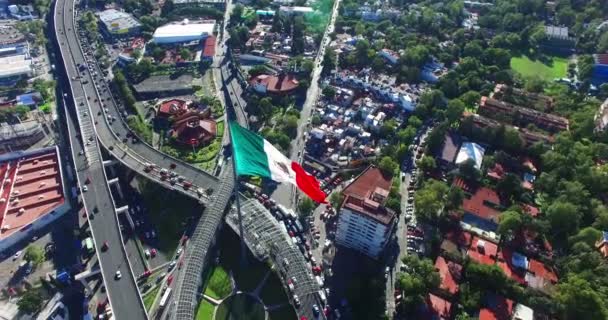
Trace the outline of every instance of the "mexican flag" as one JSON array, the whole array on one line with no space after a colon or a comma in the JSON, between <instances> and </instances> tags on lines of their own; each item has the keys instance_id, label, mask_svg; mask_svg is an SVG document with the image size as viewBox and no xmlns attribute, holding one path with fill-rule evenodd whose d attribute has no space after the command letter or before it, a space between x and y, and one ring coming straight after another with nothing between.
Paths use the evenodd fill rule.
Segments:
<instances>
[{"instance_id":1,"label":"mexican flag","mask_svg":"<svg viewBox=\"0 0 608 320\"><path fill-rule=\"evenodd\" d=\"M295 185L303 192L313 200L320 203L325 203L326 194L320 189L319 183L314 176L309 174L302 168L300 164L289 159L262 137L242 127L235 122L230 121L229 125L234 157L236 168L236 174L240 176L244 175L264 177L280 183L289 183Z\"/></svg>"}]
</instances>

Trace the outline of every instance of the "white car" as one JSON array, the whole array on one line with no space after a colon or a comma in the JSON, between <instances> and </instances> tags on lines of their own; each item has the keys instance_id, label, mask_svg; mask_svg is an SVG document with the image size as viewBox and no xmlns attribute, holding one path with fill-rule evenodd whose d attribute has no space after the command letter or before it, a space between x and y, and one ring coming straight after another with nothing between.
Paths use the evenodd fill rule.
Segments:
<instances>
[{"instance_id":1,"label":"white car","mask_svg":"<svg viewBox=\"0 0 608 320\"><path fill-rule=\"evenodd\" d=\"M13 257L13 261L17 260L21 255L22 253L22 251L20 250L16 252Z\"/></svg>"},{"instance_id":2,"label":"white car","mask_svg":"<svg viewBox=\"0 0 608 320\"><path fill-rule=\"evenodd\" d=\"M88 190L88 187L85 185L82 186L82 191L85 192L89 191Z\"/></svg>"},{"instance_id":3,"label":"white car","mask_svg":"<svg viewBox=\"0 0 608 320\"><path fill-rule=\"evenodd\" d=\"M115 274L115 279L117 280L121 279L122 276L120 270L117 270Z\"/></svg>"},{"instance_id":4,"label":"white car","mask_svg":"<svg viewBox=\"0 0 608 320\"><path fill-rule=\"evenodd\" d=\"M146 258L150 258L151 254L150 255L150 251L151 250L147 249L144 251Z\"/></svg>"}]
</instances>

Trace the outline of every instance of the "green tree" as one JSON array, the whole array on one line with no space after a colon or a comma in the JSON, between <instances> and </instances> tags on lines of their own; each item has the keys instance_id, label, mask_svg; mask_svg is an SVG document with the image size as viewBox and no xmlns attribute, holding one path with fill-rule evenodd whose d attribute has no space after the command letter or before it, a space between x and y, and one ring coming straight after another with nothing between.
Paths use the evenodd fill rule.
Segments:
<instances>
[{"instance_id":1,"label":"green tree","mask_svg":"<svg viewBox=\"0 0 608 320\"><path fill-rule=\"evenodd\" d=\"M436 163L434 157L425 155L421 159L417 161L417 166L424 172L429 172L435 169L436 167Z\"/></svg>"},{"instance_id":2,"label":"green tree","mask_svg":"<svg viewBox=\"0 0 608 320\"><path fill-rule=\"evenodd\" d=\"M447 194L446 203L446 209L451 210L457 209L460 208L465 197L465 193L462 189L455 187L451 187L453 188L450 188Z\"/></svg>"},{"instance_id":3,"label":"green tree","mask_svg":"<svg viewBox=\"0 0 608 320\"><path fill-rule=\"evenodd\" d=\"M501 214L499 221L499 225L497 231L501 236L507 236L512 235L522 229L523 223L522 218L520 213L516 211L506 211Z\"/></svg>"},{"instance_id":4,"label":"green tree","mask_svg":"<svg viewBox=\"0 0 608 320\"><path fill-rule=\"evenodd\" d=\"M476 168L476 164L474 160L470 159L468 160L463 162L459 165L458 170L459 175L466 181L470 183L474 183L478 182L481 178L481 174L479 170Z\"/></svg>"},{"instance_id":5,"label":"green tree","mask_svg":"<svg viewBox=\"0 0 608 320\"><path fill-rule=\"evenodd\" d=\"M341 205L344 199L344 197L342 193L340 192L335 192L331 194L330 197L329 201L333 208L337 210Z\"/></svg>"},{"instance_id":6,"label":"green tree","mask_svg":"<svg viewBox=\"0 0 608 320\"><path fill-rule=\"evenodd\" d=\"M308 197L304 197L298 204L298 210L301 216L303 217L307 217L311 215L315 207L315 203L309 198Z\"/></svg>"},{"instance_id":7,"label":"green tree","mask_svg":"<svg viewBox=\"0 0 608 320\"><path fill-rule=\"evenodd\" d=\"M29 244L25 251L24 258L28 261L33 264L34 268L39 266L43 263L45 259L45 255L44 250L40 247L33 244Z\"/></svg>"},{"instance_id":8,"label":"green tree","mask_svg":"<svg viewBox=\"0 0 608 320\"><path fill-rule=\"evenodd\" d=\"M325 97L329 98L333 98L336 94L336 89L333 87L329 85L324 88L323 88L322 92Z\"/></svg>"},{"instance_id":9,"label":"green tree","mask_svg":"<svg viewBox=\"0 0 608 320\"><path fill-rule=\"evenodd\" d=\"M448 122L452 124L457 122L462 116L463 113L465 109L465 105L463 101L459 99L453 99L448 102L448 103L446 111L446 117Z\"/></svg>"},{"instance_id":10,"label":"green tree","mask_svg":"<svg viewBox=\"0 0 608 320\"><path fill-rule=\"evenodd\" d=\"M415 212L417 217L422 220L429 221L435 221L440 215L446 201L445 197L449 189L447 185L443 182L431 179L425 182L422 188L415 193L414 200L416 210Z\"/></svg>"},{"instance_id":11,"label":"green tree","mask_svg":"<svg viewBox=\"0 0 608 320\"><path fill-rule=\"evenodd\" d=\"M18 307L19 311L28 314L33 315L38 313L42 309L43 303L43 298L40 292L34 289L35 290L30 290L25 293L17 302Z\"/></svg>"},{"instance_id":12,"label":"green tree","mask_svg":"<svg viewBox=\"0 0 608 320\"><path fill-rule=\"evenodd\" d=\"M587 227L582 229L575 235L569 238L569 244L573 245L580 242L586 243L588 246L593 247L597 241L602 237L602 231L598 230L593 227Z\"/></svg>"},{"instance_id":13,"label":"green tree","mask_svg":"<svg viewBox=\"0 0 608 320\"><path fill-rule=\"evenodd\" d=\"M523 192L522 182L520 178L516 175L512 173L508 173L497 183L496 188L499 194L500 194L506 199L517 199Z\"/></svg>"},{"instance_id":14,"label":"green tree","mask_svg":"<svg viewBox=\"0 0 608 320\"><path fill-rule=\"evenodd\" d=\"M581 276L570 274L567 278L562 280L558 286L556 294L554 296L556 300L560 305L560 309L562 309L562 314L565 319L608 319L608 310L604 299L597 291L593 289L591 284Z\"/></svg>"},{"instance_id":15,"label":"green tree","mask_svg":"<svg viewBox=\"0 0 608 320\"><path fill-rule=\"evenodd\" d=\"M383 173L384 174L388 176L392 176L397 171L398 165L391 157L386 156L382 158L378 164L378 167Z\"/></svg>"},{"instance_id":16,"label":"green tree","mask_svg":"<svg viewBox=\"0 0 608 320\"><path fill-rule=\"evenodd\" d=\"M406 310L410 309L423 302L429 292L438 288L441 280L431 260L425 259L420 259L415 255L408 255L403 260L403 264L408 266L408 273L399 273L396 285L399 288L405 293L403 296L404 302L402 308Z\"/></svg>"},{"instance_id":17,"label":"green tree","mask_svg":"<svg viewBox=\"0 0 608 320\"><path fill-rule=\"evenodd\" d=\"M187 61L191 61L190 60L192 56L192 52L187 48L184 47L180 49L179 54L181 58Z\"/></svg>"},{"instance_id":18,"label":"green tree","mask_svg":"<svg viewBox=\"0 0 608 320\"><path fill-rule=\"evenodd\" d=\"M574 233L578 228L580 221L580 213L578 208L571 203L558 201L551 204L548 208L546 214L551 227L551 232L555 241L556 240L563 241L568 236Z\"/></svg>"}]
</instances>

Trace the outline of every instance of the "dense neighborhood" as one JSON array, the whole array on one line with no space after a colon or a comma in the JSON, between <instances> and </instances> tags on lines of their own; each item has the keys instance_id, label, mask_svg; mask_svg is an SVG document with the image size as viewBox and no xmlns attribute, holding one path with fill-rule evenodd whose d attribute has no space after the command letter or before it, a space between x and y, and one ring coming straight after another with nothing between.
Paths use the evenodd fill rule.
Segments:
<instances>
[{"instance_id":1,"label":"dense neighborhood","mask_svg":"<svg viewBox=\"0 0 608 320\"><path fill-rule=\"evenodd\" d=\"M608 4L599 0L370 1L356 0L155 0L96 1L68 0L0 0L0 319L196 319L200 320L425 319L467 320L608 319L608 97Z\"/></svg>"}]
</instances>

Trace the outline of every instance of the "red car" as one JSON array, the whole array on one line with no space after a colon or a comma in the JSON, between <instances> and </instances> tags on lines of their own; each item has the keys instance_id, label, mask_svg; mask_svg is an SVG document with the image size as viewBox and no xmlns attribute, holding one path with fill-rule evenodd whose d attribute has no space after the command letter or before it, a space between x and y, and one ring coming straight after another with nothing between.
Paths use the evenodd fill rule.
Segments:
<instances>
[{"instance_id":1,"label":"red car","mask_svg":"<svg viewBox=\"0 0 608 320\"><path fill-rule=\"evenodd\" d=\"M150 254L151 252L151 257L152 257L154 258L157 254L157 250L153 248L152 250L151 248Z\"/></svg>"},{"instance_id":2,"label":"red car","mask_svg":"<svg viewBox=\"0 0 608 320\"><path fill-rule=\"evenodd\" d=\"M176 168L176 164L175 163L171 163L170 166L171 169L175 169Z\"/></svg>"},{"instance_id":3,"label":"red car","mask_svg":"<svg viewBox=\"0 0 608 320\"><path fill-rule=\"evenodd\" d=\"M108 250L109 249L109 245L107 241L104 241L103 245L102 246L102 251L104 251L104 252Z\"/></svg>"}]
</instances>

